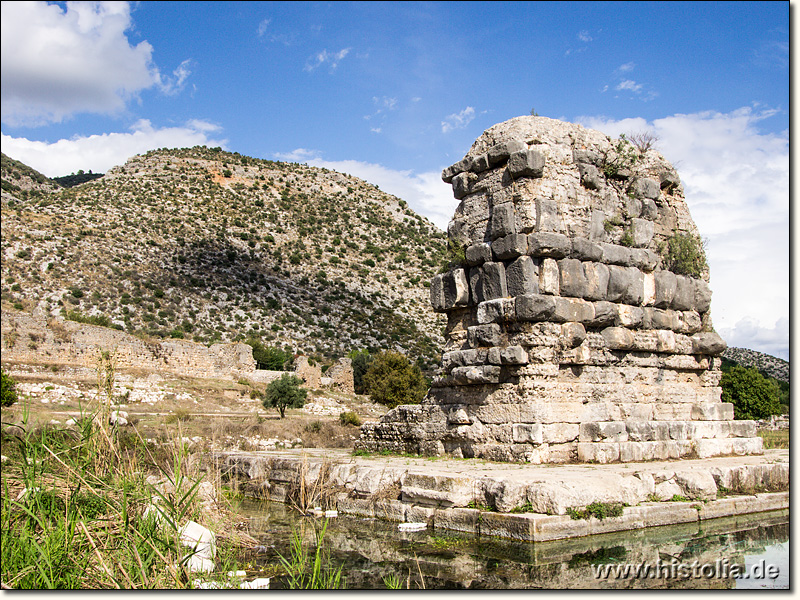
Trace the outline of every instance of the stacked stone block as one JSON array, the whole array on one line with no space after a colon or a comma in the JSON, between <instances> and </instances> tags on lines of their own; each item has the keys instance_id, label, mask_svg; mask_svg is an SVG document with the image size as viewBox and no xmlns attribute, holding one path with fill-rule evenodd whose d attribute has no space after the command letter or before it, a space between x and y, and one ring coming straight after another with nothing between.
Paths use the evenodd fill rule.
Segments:
<instances>
[{"instance_id":1,"label":"stacked stone block","mask_svg":"<svg viewBox=\"0 0 800 600\"><path fill-rule=\"evenodd\" d=\"M422 405L391 412L379 423L364 426L359 446L371 450L392 446L393 450L530 462L614 462L759 453L763 450L752 421L733 421L732 405L720 402L719 363L726 344L713 330L710 315L711 295L707 270L696 278L664 269L659 251L674 232L696 234L675 170L654 151L632 158L600 133L548 119L528 117L501 124L485 132L464 159L442 173L460 203L448 229L449 243L464 248L464 263L434 277L430 287L432 309L448 315L442 371Z\"/></svg>"}]
</instances>

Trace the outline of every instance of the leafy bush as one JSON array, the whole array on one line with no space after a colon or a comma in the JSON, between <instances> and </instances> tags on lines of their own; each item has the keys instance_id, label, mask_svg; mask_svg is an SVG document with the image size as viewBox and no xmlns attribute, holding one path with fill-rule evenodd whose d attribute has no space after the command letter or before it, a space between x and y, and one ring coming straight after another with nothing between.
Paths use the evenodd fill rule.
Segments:
<instances>
[{"instance_id":1,"label":"leafy bush","mask_svg":"<svg viewBox=\"0 0 800 600\"><path fill-rule=\"evenodd\" d=\"M285 370L291 363L293 359L293 354L272 346L264 346L260 340L256 339L250 339L245 342L253 348L253 356L257 363L257 368L261 369L277 371Z\"/></svg>"},{"instance_id":2,"label":"leafy bush","mask_svg":"<svg viewBox=\"0 0 800 600\"><path fill-rule=\"evenodd\" d=\"M372 357L367 349L358 351L351 351L348 355L352 362L353 375L354 381L354 390L356 394L368 394L364 381L364 377L372 361Z\"/></svg>"},{"instance_id":3,"label":"leafy bush","mask_svg":"<svg viewBox=\"0 0 800 600\"><path fill-rule=\"evenodd\" d=\"M340 412L339 416L340 424L345 426L350 425L360 426L362 422L358 414L354 412L350 411Z\"/></svg>"},{"instance_id":4,"label":"leafy bush","mask_svg":"<svg viewBox=\"0 0 800 600\"><path fill-rule=\"evenodd\" d=\"M426 393L428 386L418 366L412 364L405 355L393 351L384 351L375 356L363 379L368 394L373 402L384 404L390 408L403 404L419 404Z\"/></svg>"},{"instance_id":5,"label":"leafy bush","mask_svg":"<svg viewBox=\"0 0 800 600\"><path fill-rule=\"evenodd\" d=\"M300 408L304 406L308 391L299 387L304 382L295 375L284 374L278 379L273 381L267 386L262 399L262 403L265 408L277 408L281 418L285 418L285 412L286 408Z\"/></svg>"},{"instance_id":6,"label":"leafy bush","mask_svg":"<svg viewBox=\"0 0 800 600\"><path fill-rule=\"evenodd\" d=\"M720 382L722 389L722 401L733 403L735 419L762 419L782 412L780 403L781 391L775 380L765 378L757 369L736 365L723 372Z\"/></svg>"},{"instance_id":7,"label":"leafy bush","mask_svg":"<svg viewBox=\"0 0 800 600\"><path fill-rule=\"evenodd\" d=\"M697 235L676 233L666 240L666 244L662 246L661 250L664 267L677 274L695 277L700 277L707 266L703 241Z\"/></svg>"},{"instance_id":8,"label":"leafy bush","mask_svg":"<svg viewBox=\"0 0 800 600\"><path fill-rule=\"evenodd\" d=\"M12 378L7 375L5 371L0 371L1 392L0 399L0 406L5 407L10 406L18 401L16 390L16 383Z\"/></svg>"},{"instance_id":9,"label":"leafy bush","mask_svg":"<svg viewBox=\"0 0 800 600\"><path fill-rule=\"evenodd\" d=\"M104 315L83 315L76 311L67 311L65 316L67 320L75 321L80 323L89 324L107 327L111 327L112 323L110 318Z\"/></svg>"}]
</instances>

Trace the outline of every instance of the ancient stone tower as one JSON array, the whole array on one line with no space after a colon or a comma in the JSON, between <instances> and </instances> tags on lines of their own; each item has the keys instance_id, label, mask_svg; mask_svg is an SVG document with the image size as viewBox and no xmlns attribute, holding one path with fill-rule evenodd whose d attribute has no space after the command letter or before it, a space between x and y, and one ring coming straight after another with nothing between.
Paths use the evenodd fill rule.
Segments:
<instances>
[{"instance_id":1,"label":"ancient stone tower","mask_svg":"<svg viewBox=\"0 0 800 600\"><path fill-rule=\"evenodd\" d=\"M720 402L719 365L725 342L713 330L710 316L711 290L697 230L690 216L676 170L654 150L640 152L634 145L576 125L541 117L520 117L491 127L475 142L465 158L442 172L460 203L448 228L449 241L458 258L448 272L435 276L430 286L433 309L448 314L441 376L420 405L395 407L380 422L364 424L357 448L542 463L636 461L763 452L753 421L733 421L733 405Z\"/></svg>"}]
</instances>

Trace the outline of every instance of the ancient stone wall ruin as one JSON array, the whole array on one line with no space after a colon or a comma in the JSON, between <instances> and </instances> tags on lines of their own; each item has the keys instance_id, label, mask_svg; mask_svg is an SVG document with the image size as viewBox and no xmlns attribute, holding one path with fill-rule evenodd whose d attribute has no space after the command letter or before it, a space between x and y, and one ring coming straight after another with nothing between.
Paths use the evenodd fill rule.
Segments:
<instances>
[{"instance_id":1,"label":"ancient stone wall ruin","mask_svg":"<svg viewBox=\"0 0 800 600\"><path fill-rule=\"evenodd\" d=\"M522 117L491 127L474 144L465 158L442 172L460 203L447 231L452 249L463 250L463 257L430 283L433 310L448 314L442 372L421 406L397 406L378 423L364 424L358 448L542 463L634 461L762 452L753 421L733 421L733 405L720 402L719 365L725 342L713 331L708 269L702 261L693 265L668 262L664 255L670 239L699 240L675 169L655 150L641 151L625 140L614 141L597 131L543 117Z\"/></svg>"}]
</instances>

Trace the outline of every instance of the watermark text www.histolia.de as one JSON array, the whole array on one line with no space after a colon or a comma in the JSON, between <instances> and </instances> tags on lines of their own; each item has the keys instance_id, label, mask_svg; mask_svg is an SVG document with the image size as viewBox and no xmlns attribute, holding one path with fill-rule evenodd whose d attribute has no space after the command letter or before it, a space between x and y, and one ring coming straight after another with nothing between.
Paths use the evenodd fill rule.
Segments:
<instances>
[{"instance_id":1,"label":"watermark text www.histolia.de","mask_svg":"<svg viewBox=\"0 0 800 600\"><path fill-rule=\"evenodd\" d=\"M688 563L675 560L667 561L658 560L654 563L645 561L640 563L594 564L590 565L595 579L662 579L677 580L700 579L751 579L755 580L776 579L781 575L778 565L768 564L762 559L757 563L747 566L743 564L733 563L727 558L722 558L712 562L702 563L698 561Z\"/></svg>"}]
</instances>

